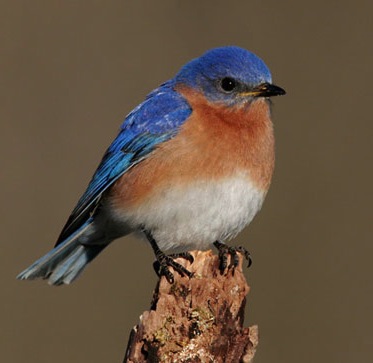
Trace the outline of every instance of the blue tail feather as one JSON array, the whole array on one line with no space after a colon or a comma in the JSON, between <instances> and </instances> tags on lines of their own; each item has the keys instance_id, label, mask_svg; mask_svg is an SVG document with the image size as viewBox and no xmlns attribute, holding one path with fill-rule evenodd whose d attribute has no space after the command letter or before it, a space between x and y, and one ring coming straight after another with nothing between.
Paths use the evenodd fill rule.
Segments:
<instances>
[{"instance_id":1,"label":"blue tail feather","mask_svg":"<svg viewBox=\"0 0 373 363\"><path fill-rule=\"evenodd\" d=\"M86 236L92 233L93 226L91 217L87 222L82 225L79 229L68 238L45 255L40 258L25 270L18 275L16 279L24 280L28 279L30 280L40 278L45 279L49 279L49 284L54 285L68 284L77 278L89 262L95 258L107 245L82 245L81 239L86 240Z\"/></svg>"}]
</instances>

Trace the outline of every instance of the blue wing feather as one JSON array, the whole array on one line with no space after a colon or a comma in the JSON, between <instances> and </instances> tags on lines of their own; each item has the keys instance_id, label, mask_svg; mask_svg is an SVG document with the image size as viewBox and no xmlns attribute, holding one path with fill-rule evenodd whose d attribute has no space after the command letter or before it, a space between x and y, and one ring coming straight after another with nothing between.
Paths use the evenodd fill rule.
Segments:
<instances>
[{"instance_id":1,"label":"blue wing feather","mask_svg":"<svg viewBox=\"0 0 373 363\"><path fill-rule=\"evenodd\" d=\"M153 151L157 145L170 139L177 133L179 128L189 116L192 111L186 100L173 89L173 83L169 81L150 93L147 98L128 115L121 126L118 135L107 150L103 158L91 180L85 192L80 199L69 218L58 239L57 244L59 244L84 223L96 206L103 192L108 189L111 185L129 169L140 162Z\"/></svg>"}]
</instances>

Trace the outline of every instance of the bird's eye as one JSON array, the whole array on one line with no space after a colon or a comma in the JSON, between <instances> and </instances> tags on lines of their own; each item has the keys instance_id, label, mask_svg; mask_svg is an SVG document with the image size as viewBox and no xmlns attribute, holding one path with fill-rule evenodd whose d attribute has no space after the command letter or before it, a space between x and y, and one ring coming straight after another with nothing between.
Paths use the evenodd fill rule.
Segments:
<instances>
[{"instance_id":1,"label":"bird's eye","mask_svg":"<svg viewBox=\"0 0 373 363\"><path fill-rule=\"evenodd\" d=\"M226 92L229 93L233 92L236 88L237 86L237 82L236 80L232 78L227 77L222 79L221 78L220 85L221 89Z\"/></svg>"}]
</instances>

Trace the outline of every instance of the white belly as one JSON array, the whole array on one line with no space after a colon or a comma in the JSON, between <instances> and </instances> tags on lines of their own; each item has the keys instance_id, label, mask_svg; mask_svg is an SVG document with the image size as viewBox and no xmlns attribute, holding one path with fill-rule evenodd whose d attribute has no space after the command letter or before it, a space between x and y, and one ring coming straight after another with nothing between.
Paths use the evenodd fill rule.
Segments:
<instances>
[{"instance_id":1,"label":"white belly","mask_svg":"<svg viewBox=\"0 0 373 363\"><path fill-rule=\"evenodd\" d=\"M232 238L246 226L260 209L265 196L265 192L257 188L249 181L247 176L240 176L215 182L199 181L187 186L173 186L159 193L135 209L125 211L119 210L115 211L116 220L136 228L142 225L151 232L161 250L171 252L211 248L211 244L217 240L226 240Z\"/></svg>"}]
</instances>

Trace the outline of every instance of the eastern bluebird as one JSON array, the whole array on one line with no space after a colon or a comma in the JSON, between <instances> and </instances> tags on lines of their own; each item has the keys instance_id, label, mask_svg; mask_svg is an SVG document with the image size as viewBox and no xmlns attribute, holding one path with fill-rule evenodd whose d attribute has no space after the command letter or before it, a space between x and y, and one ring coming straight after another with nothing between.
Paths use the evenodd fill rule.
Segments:
<instances>
[{"instance_id":1,"label":"eastern bluebird","mask_svg":"<svg viewBox=\"0 0 373 363\"><path fill-rule=\"evenodd\" d=\"M241 247L228 247L224 242L236 236L254 217L261 207L270 183L274 165L274 140L269 97L286 94L283 89L272 84L270 71L262 60L252 53L239 47L231 46L213 49L183 66L173 79L166 82L149 94L146 99L125 118L118 135L107 150L85 192L77 203L61 233L54 248L19 275L19 279L47 278L52 285L69 284L78 277L88 263L115 239L137 231L144 233L153 248L156 259L155 265L157 272L172 282L173 278L169 266L182 275L192 276L190 272L174 260L175 256L181 256L192 261L192 257L187 251L195 249L209 249L213 244L218 248L221 261L220 269L226 268L227 255L231 255L233 266L237 263L237 252L244 252L249 260L249 253Z\"/></svg>"}]
</instances>

